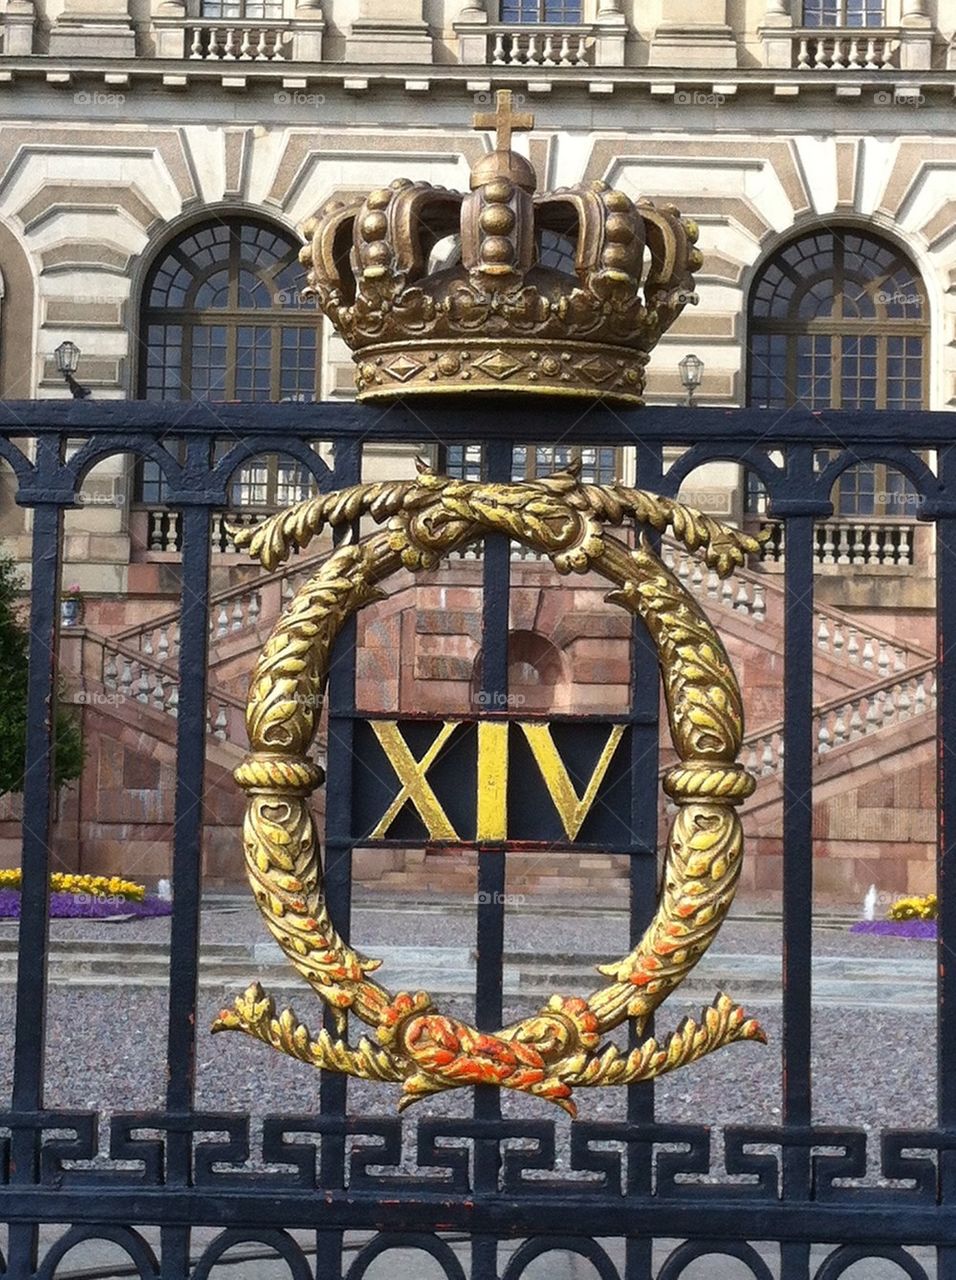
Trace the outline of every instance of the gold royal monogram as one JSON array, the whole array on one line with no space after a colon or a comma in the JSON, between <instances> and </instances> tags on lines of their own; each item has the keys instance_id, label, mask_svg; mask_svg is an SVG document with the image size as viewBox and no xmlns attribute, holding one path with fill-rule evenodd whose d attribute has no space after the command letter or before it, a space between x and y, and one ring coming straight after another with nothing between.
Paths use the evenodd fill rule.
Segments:
<instances>
[{"instance_id":1,"label":"gold royal monogram","mask_svg":"<svg viewBox=\"0 0 956 1280\"><path fill-rule=\"evenodd\" d=\"M369 836L371 840L384 839L407 802L414 806L432 841L458 842L462 841L426 776L461 721L446 719L423 757L416 761L396 721L371 721L371 727L402 786ZM576 839L593 804L624 733L624 725L614 725L582 795L578 795L570 773L555 744L550 726L544 722L517 722L529 746L569 842ZM477 724L478 752L476 802L476 840L484 842L503 841L508 838L507 788L509 772L508 721L482 721Z\"/></svg>"},{"instance_id":2,"label":"gold royal monogram","mask_svg":"<svg viewBox=\"0 0 956 1280\"><path fill-rule=\"evenodd\" d=\"M759 1024L722 993L698 1020L687 1019L664 1039L643 1036L648 1020L706 953L731 905L740 871L744 840L736 807L753 791L754 778L737 763L743 732L741 694L720 639L698 605L643 538L633 549L610 531L628 520L659 532L668 529L723 577L759 546L758 541L674 501L618 485L582 485L574 469L534 482L490 485L438 476L423 466L416 480L367 484L319 496L233 535L270 570L326 527L346 527L368 515L385 530L334 551L302 586L267 640L251 680L247 716L251 753L235 773L248 798L243 838L249 879L264 921L295 968L335 1014L339 1034L312 1033L290 1008L280 1011L256 983L214 1024L214 1031L238 1030L315 1067L402 1086L401 1107L435 1092L488 1083L542 1097L575 1114L574 1089L628 1084L658 1076L738 1041L763 1040ZM643 620L658 651L670 731L680 762L665 773L664 790L678 807L668 834L659 901L644 935L628 955L598 967L606 982L587 996L554 995L536 1014L491 1033L443 1013L427 992L391 992L371 976L381 965L342 939L324 899L319 839L307 798L324 776L307 755L316 732L334 641L349 617L382 595L379 584L399 569L433 569L446 554L487 534L501 534L547 556L559 573L595 571L613 585L607 599ZM579 793L547 722L478 719L476 825L482 840L507 840L508 729L518 725L569 840L578 837L622 742L625 726L612 726L583 791ZM411 749L397 721L369 721L400 785L372 833L384 839L401 810L410 803L434 840L455 840L458 835L428 777L460 721L445 720L421 755ZM603 1037L630 1020L637 1046L625 1052ZM348 1012L373 1030L353 1044L346 1037Z\"/></svg>"}]
</instances>

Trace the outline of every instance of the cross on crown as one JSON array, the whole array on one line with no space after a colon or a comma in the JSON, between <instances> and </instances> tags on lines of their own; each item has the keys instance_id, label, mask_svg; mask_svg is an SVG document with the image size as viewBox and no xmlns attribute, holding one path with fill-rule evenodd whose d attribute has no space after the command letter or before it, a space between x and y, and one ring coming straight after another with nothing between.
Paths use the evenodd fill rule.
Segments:
<instances>
[{"instance_id":1,"label":"cross on crown","mask_svg":"<svg viewBox=\"0 0 956 1280\"><path fill-rule=\"evenodd\" d=\"M495 151L506 152L511 150L512 135L513 131L531 131L535 122L533 112L514 112L512 108L512 90L504 89L496 92L496 108L494 112L476 112L473 117L473 129L496 129Z\"/></svg>"}]
</instances>

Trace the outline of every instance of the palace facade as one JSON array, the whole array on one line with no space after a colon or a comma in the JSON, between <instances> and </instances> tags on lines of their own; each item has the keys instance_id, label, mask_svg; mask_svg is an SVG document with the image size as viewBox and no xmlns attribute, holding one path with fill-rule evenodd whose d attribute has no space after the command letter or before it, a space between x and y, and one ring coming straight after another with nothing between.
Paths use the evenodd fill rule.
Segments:
<instances>
[{"instance_id":1,"label":"palace facade","mask_svg":"<svg viewBox=\"0 0 956 1280\"><path fill-rule=\"evenodd\" d=\"M302 294L299 226L320 208L406 176L460 189L491 139L470 125L503 86L536 118L534 133L519 139L546 189L596 179L677 207L700 225L697 297L655 349L648 371L648 401L681 404L687 395L678 362L690 352L702 360L701 404L944 410L956 399L956 126L956 0L489 0L465 5L453 0L0 0L0 395L9 400L69 395L54 353L67 341L80 349L74 378L97 399L307 400L353 395L351 354ZM871 459L843 474L817 533L817 880L821 893L851 900L873 882L890 894L933 889L933 545L905 476ZM82 782L62 792L57 855L64 866L156 878L168 872L177 684L178 522L157 471L118 455L89 474L82 507L67 514L65 583L77 586L81 612L62 631L67 692L85 721L88 758ZM736 661L748 702L748 754L762 781L746 817L753 845L749 889L772 894L779 881L782 542L753 471L713 463L686 479L681 495L721 518L770 528L765 557L723 585L668 547L675 570L704 598ZM364 622L359 677L365 706L452 710L470 706L477 652L477 550L450 562L422 585L405 584ZM211 622L207 875L219 884L239 878L241 801L229 777L244 748L244 685L256 651L308 563L256 578L219 519L210 533L216 594ZM514 562L512 685L530 709L612 710L624 694L629 642L592 582L557 583L537 560ZM296 461L275 455L234 476L230 517L247 523L308 493L310 478ZM360 859L359 874L386 887L469 887L474 868L464 859L389 852ZM515 476L544 474L578 456L588 478L634 480L633 458L568 442L566 449L528 449L515 456ZM29 527L0 462L0 538L28 573ZM560 892L585 872L565 862L527 867L528 889ZM368 476L408 475L417 451L368 447ZM538 250L551 265L573 272L574 238L555 235ZM5 799L0 853L16 862L17 801ZM481 474L477 449L451 449L447 464L465 476ZM589 860L589 875L614 881L622 868ZM433 247L435 266L457 252L452 238Z\"/></svg>"}]
</instances>

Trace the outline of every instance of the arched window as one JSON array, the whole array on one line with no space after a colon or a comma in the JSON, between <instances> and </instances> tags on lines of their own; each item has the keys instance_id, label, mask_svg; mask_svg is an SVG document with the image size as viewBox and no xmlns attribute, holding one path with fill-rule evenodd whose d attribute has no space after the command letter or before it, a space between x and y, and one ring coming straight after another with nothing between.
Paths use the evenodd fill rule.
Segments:
<instances>
[{"instance_id":1,"label":"arched window","mask_svg":"<svg viewBox=\"0 0 956 1280\"><path fill-rule=\"evenodd\" d=\"M825 229L785 244L760 270L751 290L749 316L750 333L748 404L777 409L799 404L811 409L917 409L925 407L927 396L929 322L926 292L914 266L897 247L873 234L852 229ZM838 515L911 518L915 494L904 475L879 463L864 462L843 472L833 495ZM749 515L762 514L766 498L756 477L747 477L745 499ZM822 470L830 456L822 450L816 464Z\"/></svg>"},{"instance_id":2,"label":"arched window","mask_svg":"<svg viewBox=\"0 0 956 1280\"><path fill-rule=\"evenodd\" d=\"M786 244L760 269L749 298L750 356L748 400L751 405L778 409L799 403L811 409L908 409L924 407L926 397L928 320L927 296L915 268L896 247L864 231L825 229Z\"/></svg>"},{"instance_id":3,"label":"arched window","mask_svg":"<svg viewBox=\"0 0 956 1280\"><path fill-rule=\"evenodd\" d=\"M167 246L150 270L144 290L141 321L140 396L150 400L269 401L317 399L319 313L300 299L305 270L298 261L300 243L287 231L254 219L230 216L189 229ZM308 492L308 478L296 464L270 457L244 467L234 480L231 505L270 508L295 501ZM156 464L145 463L140 471L137 495L142 502L162 502L165 486Z\"/></svg>"}]
</instances>

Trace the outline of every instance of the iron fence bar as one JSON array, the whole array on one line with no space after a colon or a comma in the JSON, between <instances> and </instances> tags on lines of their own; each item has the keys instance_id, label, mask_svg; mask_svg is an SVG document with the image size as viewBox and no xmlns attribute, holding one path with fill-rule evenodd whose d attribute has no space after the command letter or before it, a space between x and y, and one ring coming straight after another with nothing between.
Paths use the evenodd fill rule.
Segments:
<instances>
[{"instance_id":1,"label":"iron fence bar","mask_svg":"<svg viewBox=\"0 0 956 1280\"><path fill-rule=\"evenodd\" d=\"M902 438L915 450L950 445L954 430L950 414L935 411L825 410L697 407L691 415L674 406L648 406L632 409L548 403L522 406L518 413L513 400L499 402L481 397L469 402L467 413L450 404L417 404L413 410L399 403L385 408L345 402L271 404L239 403L210 405L165 402L49 400L0 402L0 436L14 439L32 435L129 438L132 431L154 440L252 435L278 448L291 438L304 442L350 439L372 443L418 441L440 437L447 443L504 440L535 444L562 438L581 443L629 445L639 448L650 443L680 446L697 444L722 445L742 456L748 448L775 449L785 445L898 447Z\"/></svg>"},{"instance_id":2,"label":"iron fence bar","mask_svg":"<svg viewBox=\"0 0 956 1280\"><path fill-rule=\"evenodd\" d=\"M54 782L56 701L58 677L59 593L62 559L63 502L41 501L33 505L33 562L29 621L27 715L23 791L21 915L19 924L12 1103L16 1111L35 1112L43 1109L46 1041L47 972L49 953L49 888ZM38 1178L41 1131L26 1127L12 1131L10 1143L11 1180L19 1184L34 1184ZM32 1223L11 1224L8 1244L7 1275L15 1280L32 1275L37 1263L39 1229ZM37 469L51 480L59 460L59 443L47 440L38 446Z\"/></svg>"},{"instance_id":3,"label":"iron fence bar","mask_svg":"<svg viewBox=\"0 0 956 1280\"><path fill-rule=\"evenodd\" d=\"M956 1132L956 755L956 592L952 591L956 575L956 447L952 446L940 452L938 464L943 495L936 524L937 646L939 665L937 680L937 883L938 905L937 970L937 1123L942 1131ZM938 1190L941 1202L951 1213L956 1200L956 1151L948 1150L939 1153ZM938 1280L956 1280L956 1249L938 1250Z\"/></svg>"},{"instance_id":4,"label":"iron fence bar","mask_svg":"<svg viewBox=\"0 0 956 1280\"><path fill-rule=\"evenodd\" d=\"M177 762L172 861L173 908L170 932L170 984L168 1008L167 1051L168 1075L166 1097L168 1111L186 1116L193 1107L196 1065L196 1020L201 912L202 854L207 725L208 609L210 573L209 508L203 504L183 506L179 517L183 534L179 669L180 694L176 730ZM171 1185L189 1186L192 1178L191 1161L192 1136L186 1122L179 1131L173 1130L168 1134L166 1176ZM191 462L199 468L208 459L208 447L194 441Z\"/></svg>"},{"instance_id":5,"label":"iron fence bar","mask_svg":"<svg viewBox=\"0 0 956 1280\"><path fill-rule=\"evenodd\" d=\"M328 747L326 760L324 878L326 903L342 937L348 942L351 933L352 849L351 838L354 774L353 760L355 721L351 714L355 699L356 675L357 618L350 616L338 635L331 658L327 691L328 721ZM340 1133L326 1132L321 1138L319 1172L322 1187L344 1188L346 1175L346 1146L343 1125ZM324 1280L342 1280L344 1231L318 1233L316 1239L316 1273ZM361 481L362 448L361 441L343 441L335 444L332 488L341 490ZM329 1071L321 1071L319 1091L320 1111L323 1116L346 1117L348 1106L348 1077ZM336 546L359 533L358 523L335 531L332 538ZM333 1014L327 1009L322 1016L326 1030L333 1036L337 1035Z\"/></svg>"},{"instance_id":6,"label":"iron fence bar","mask_svg":"<svg viewBox=\"0 0 956 1280\"><path fill-rule=\"evenodd\" d=\"M504 850L488 849L477 854L475 1024L481 1030L495 1030L502 1025L502 959L504 940L506 857ZM481 655L480 690L483 706L507 707L508 683L508 655L511 561L509 540L501 535L485 538L482 571ZM474 1184L476 1194L495 1194L498 1189L500 1166L500 1141L495 1137L475 1139ZM473 1280L496 1280L498 1273L498 1242L494 1236L475 1235L471 1252ZM489 482L511 482L514 448L510 440L498 440L487 446L484 452L485 479ZM478 1086L474 1092L474 1119L493 1123L501 1118L500 1092L492 1086Z\"/></svg>"},{"instance_id":7,"label":"iron fence bar","mask_svg":"<svg viewBox=\"0 0 956 1280\"><path fill-rule=\"evenodd\" d=\"M812 994L811 986L813 893L812 847L813 685L814 624L813 619L813 528L815 515L826 514L830 506L813 501L814 455L812 447L800 444L787 452L786 500L775 502L773 510L785 517L787 553L784 578L784 673L783 870L782 1049L783 1119L790 1126L808 1126L812 1119L811 1076ZM804 1146L787 1146L783 1153L783 1193L797 1200L810 1198L810 1155Z\"/></svg>"},{"instance_id":8,"label":"iron fence bar","mask_svg":"<svg viewBox=\"0 0 956 1280\"><path fill-rule=\"evenodd\" d=\"M657 848L658 834L660 743L660 682L657 651L645 623L635 616L631 630L631 751L630 774L631 798L630 822L632 843L652 852L632 854L629 860L629 947L636 945L655 911L658 873ZM627 1191L629 1195L651 1195L653 1188L654 1145L648 1143L630 1148L627 1170ZM625 1280L644 1280L652 1274L653 1236L649 1232L646 1237L627 1240L625 1251ZM652 1125L655 1117L655 1087L653 1081L628 1087L627 1120L631 1125ZM663 453L660 445L649 445L640 451L637 462L637 484L653 492L660 490L663 473ZM629 1028L629 1047L635 1048L637 1041L632 1024ZM645 1035L654 1035L652 1018L645 1027ZM653 539L655 550L659 548L659 538Z\"/></svg>"}]
</instances>

